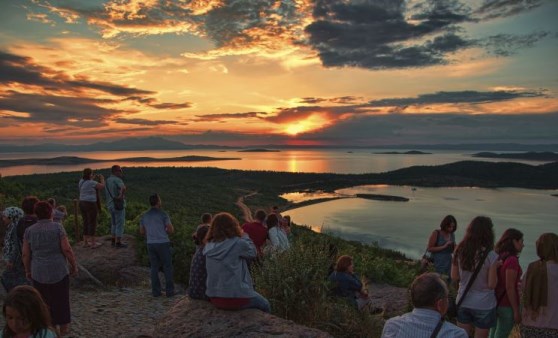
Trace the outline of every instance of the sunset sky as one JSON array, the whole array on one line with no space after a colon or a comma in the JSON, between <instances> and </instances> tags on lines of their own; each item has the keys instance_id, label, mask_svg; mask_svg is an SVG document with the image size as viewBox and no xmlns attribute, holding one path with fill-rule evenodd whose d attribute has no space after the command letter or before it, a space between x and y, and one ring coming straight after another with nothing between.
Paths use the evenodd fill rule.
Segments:
<instances>
[{"instance_id":1,"label":"sunset sky","mask_svg":"<svg viewBox=\"0 0 558 338\"><path fill-rule=\"evenodd\" d=\"M496 143L511 142L529 144L558 143L558 0L433 0L429 1L369 0L235 0L110 0L1 0L0 5L0 143L29 144L48 142L82 144L131 137L160 136L190 144L252 145L257 144L340 145L372 146L377 145L450 143Z\"/></svg>"}]
</instances>

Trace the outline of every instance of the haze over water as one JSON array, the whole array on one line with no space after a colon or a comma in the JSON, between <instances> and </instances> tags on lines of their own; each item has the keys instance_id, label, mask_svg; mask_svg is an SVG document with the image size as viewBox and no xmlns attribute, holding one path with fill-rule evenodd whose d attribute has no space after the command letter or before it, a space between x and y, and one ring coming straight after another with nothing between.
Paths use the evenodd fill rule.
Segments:
<instances>
[{"instance_id":1,"label":"haze over water","mask_svg":"<svg viewBox=\"0 0 558 338\"><path fill-rule=\"evenodd\" d=\"M427 239L432 230L437 229L442 218L447 214L453 214L458 219L457 241L461 239L467 225L474 216L485 215L493 219L497 239L507 227L515 227L525 234L525 247L520 259L523 266L536 259L534 242L541 233L555 231L558 220L556 209L558 198L550 196L558 191L506 188L494 189L472 188L430 188L382 185L359 187L338 190L340 194L370 193L403 196L409 198L410 202L397 202L377 201L352 198L332 201L291 210L284 213L291 215L295 223L309 225L315 229L330 232L344 238L377 244L384 247L398 250L414 258L419 257L424 251ZM140 166L215 167L227 169L285 171L290 172L329 172L346 174L355 173L378 173L418 165L439 165L463 160L508 161L497 159L481 159L470 157L475 152L435 151L431 154L421 155L406 155L374 154L385 150L355 149L310 150L283 150L279 152L247 152L206 150L103 152L69 153L0 153L0 159L35 158L50 158L60 156L74 156L98 159L113 159L135 157L146 157L163 158L194 155L224 158L241 158L237 160L193 162L152 162L140 163L114 162L125 166ZM2 176L69 171L80 171L87 166L106 174L113 161L83 165L23 166L0 168ZM310 197L294 194L283 196L289 199L302 199ZM513 161L536 165L542 162L524 161Z\"/></svg>"}]
</instances>

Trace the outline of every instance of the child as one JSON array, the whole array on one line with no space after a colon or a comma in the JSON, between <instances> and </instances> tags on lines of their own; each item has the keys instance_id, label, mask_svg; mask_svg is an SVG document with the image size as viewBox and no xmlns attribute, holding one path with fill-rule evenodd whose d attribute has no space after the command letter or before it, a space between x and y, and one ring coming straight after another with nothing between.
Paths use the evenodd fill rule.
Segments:
<instances>
[{"instance_id":1,"label":"child","mask_svg":"<svg viewBox=\"0 0 558 338\"><path fill-rule=\"evenodd\" d=\"M57 336L51 326L51 321L49 311L39 292L33 287L25 285L21 285L16 287L9 292L4 302L3 309L6 325L0 333L0 338L16 337L37 338L56 338Z\"/></svg>"},{"instance_id":2,"label":"child","mask_svg":"<svg viewBox=\"0 0 558 338\"><path fill-rule=\"evenodd\" d=\"M58 206L56 205L56 201L54 198L50 198L46 201L52 206L53 210L52 218L54 222L60 223L62 224L64 220L67 215L67 211L65 206L63 205Z\"/></svg>"}]
</instances>

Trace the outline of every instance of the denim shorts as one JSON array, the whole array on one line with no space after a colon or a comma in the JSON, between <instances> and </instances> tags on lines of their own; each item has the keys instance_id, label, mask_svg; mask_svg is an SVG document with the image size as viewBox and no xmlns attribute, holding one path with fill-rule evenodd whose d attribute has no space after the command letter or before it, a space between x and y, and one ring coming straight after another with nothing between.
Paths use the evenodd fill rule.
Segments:
<instances>
[{"instance_id":1,"label":"denim shorts","mask_svg":"<svg viewBox=\"0 0 558 338\"><path fill-rule=\"evenodd\" d=\"M457 312L457 322L464 324L471 324L475 327L481 329L489 329L494 326L495 326L497 318L497 308L495 307L489 310L480 310L460 307Z\"/></svg>"}]
</instances>

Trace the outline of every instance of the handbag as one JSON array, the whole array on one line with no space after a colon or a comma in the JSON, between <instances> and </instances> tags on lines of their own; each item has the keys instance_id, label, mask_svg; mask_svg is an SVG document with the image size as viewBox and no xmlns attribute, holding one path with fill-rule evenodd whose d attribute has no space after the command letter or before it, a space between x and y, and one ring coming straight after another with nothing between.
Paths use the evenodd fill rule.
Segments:
<instances>
[{"instance_id":1,"label":"handbag","mask_svg":"<svg viewBox=\"0 0 558 338\"><path fill-rule=\"evenodd\" d=\"M446 314L449 318L453 318L457 317L457 313L458 309L462 303L476 278L488 254L489 250L485 250L483 254L482 258L477 265L474 272L469 281L466 287L462 296L457 304L455 302L455 298L451 297L449 299L449 303L448 310Z\"/></svg>"}]
</instances>

